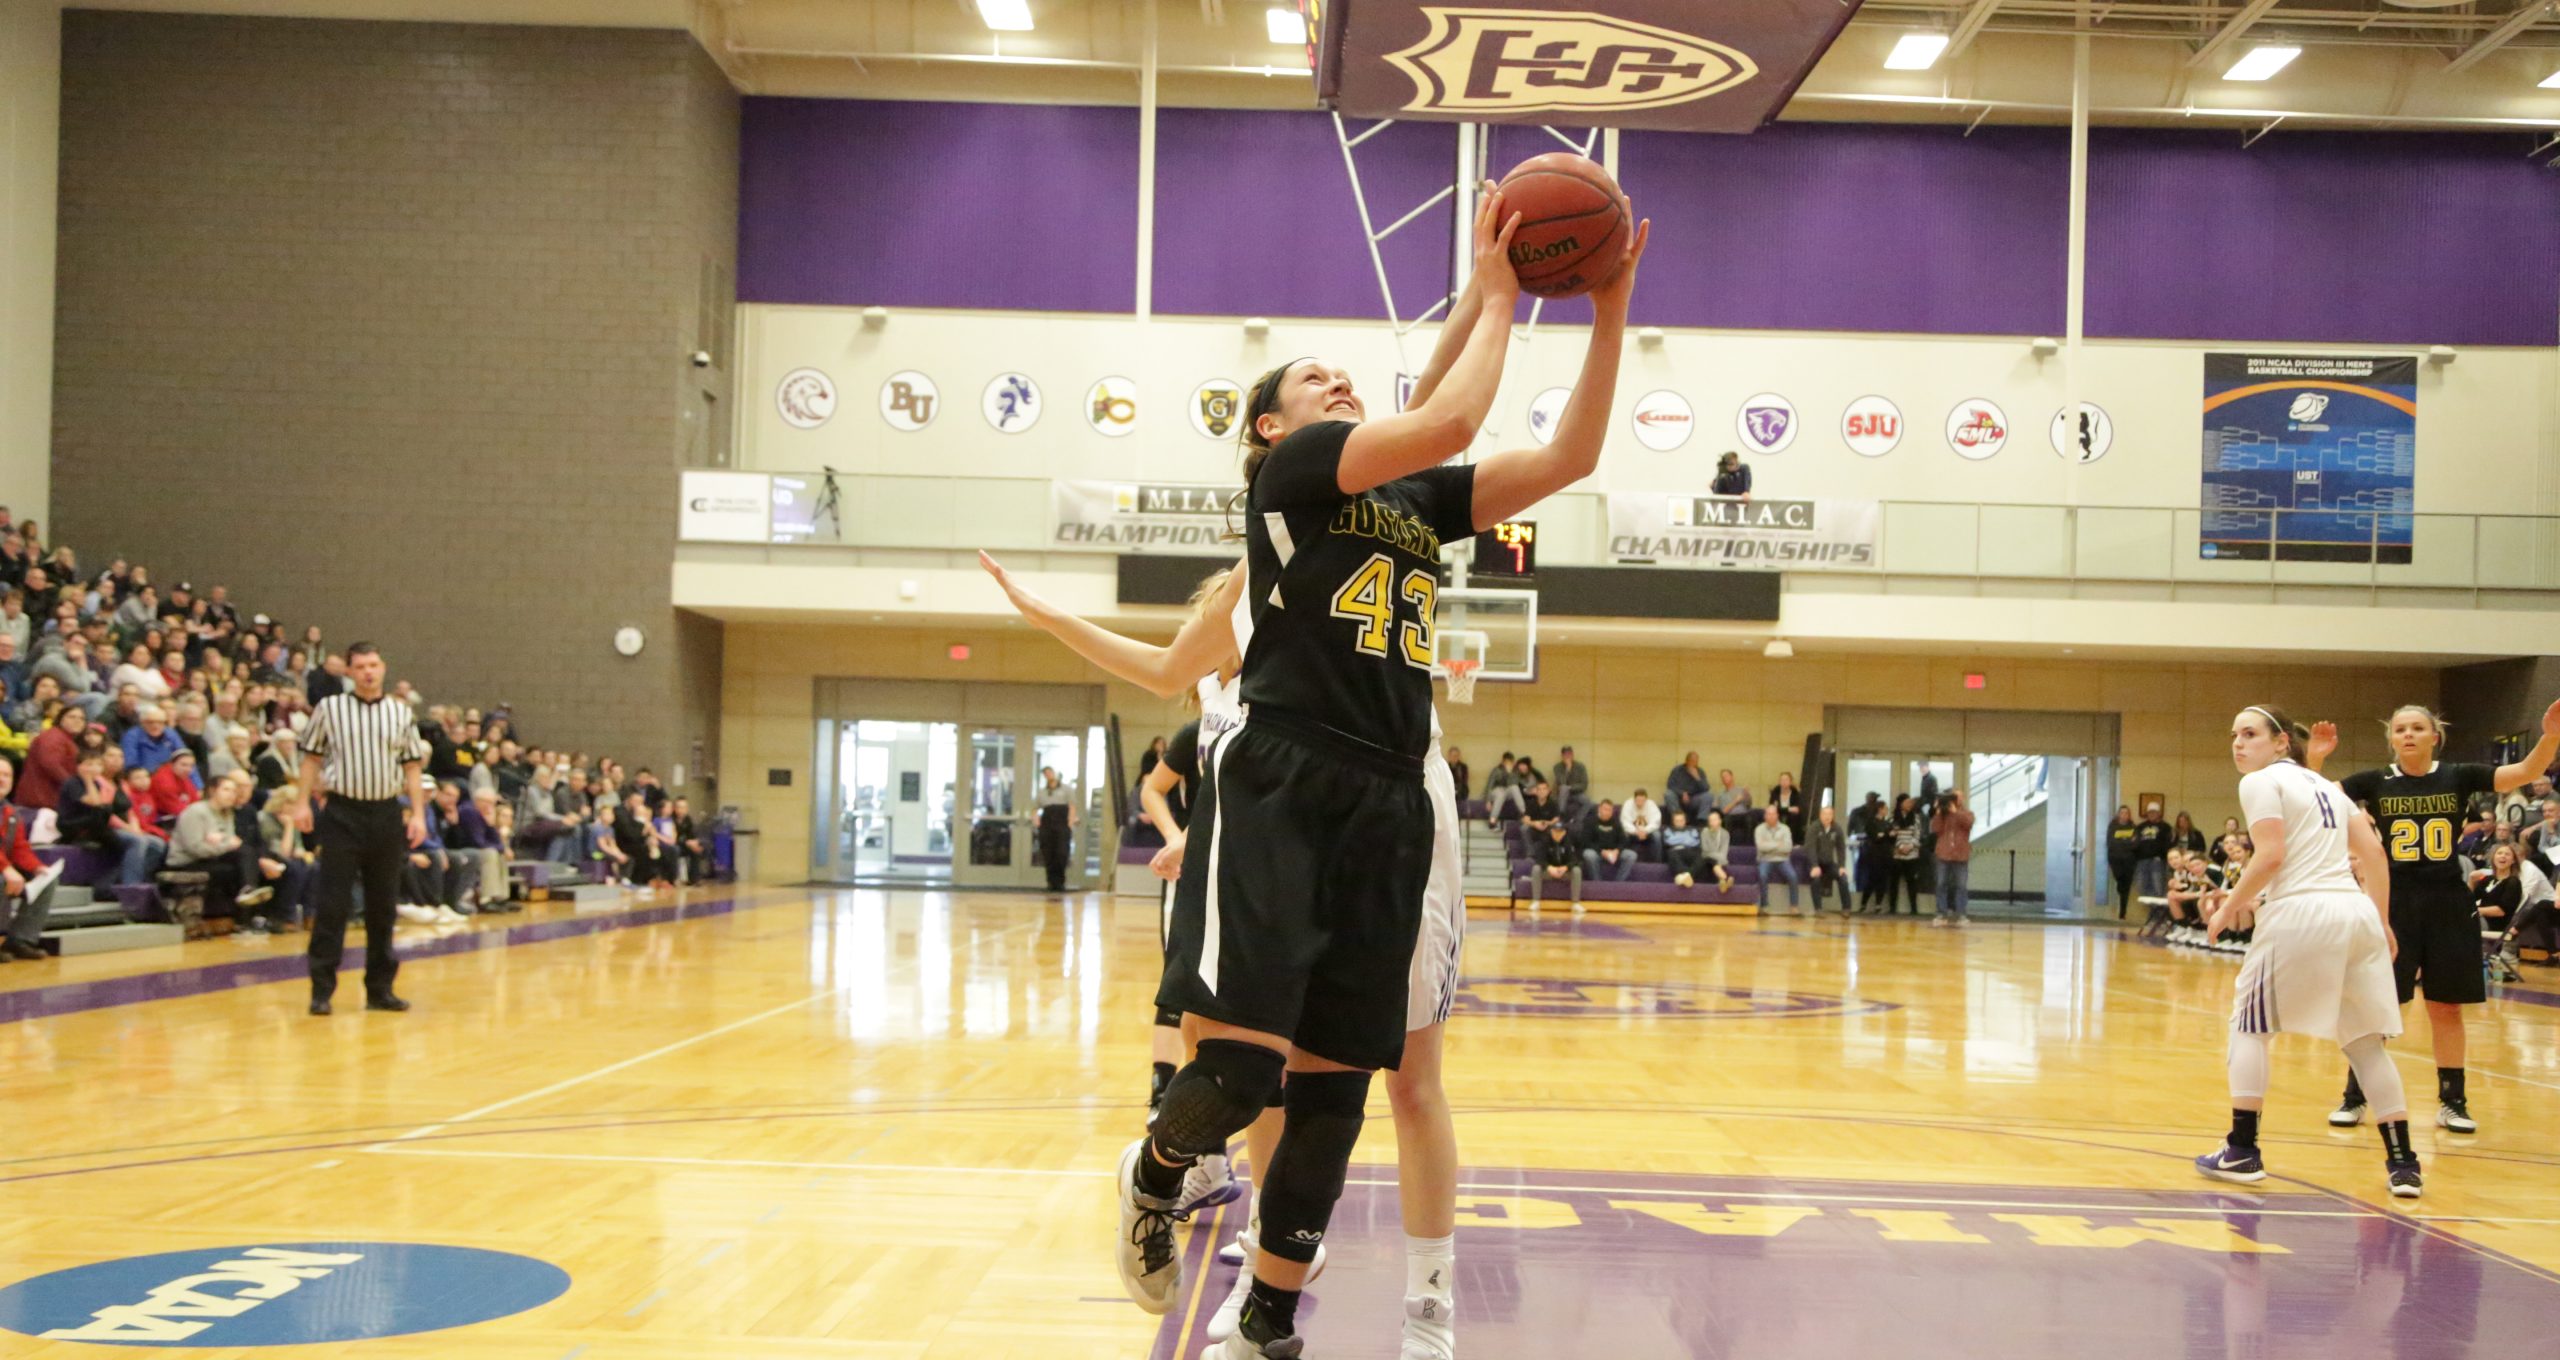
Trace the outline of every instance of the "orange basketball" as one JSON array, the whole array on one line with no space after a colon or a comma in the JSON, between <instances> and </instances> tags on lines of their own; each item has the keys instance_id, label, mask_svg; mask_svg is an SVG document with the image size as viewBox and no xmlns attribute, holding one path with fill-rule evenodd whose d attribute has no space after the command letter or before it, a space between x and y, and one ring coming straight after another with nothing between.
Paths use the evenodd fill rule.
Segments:
<instances>
[{"instance_id":1,"label":"orange basketball","mask_svg":"<svg viewBox=\"0 0 2560 1360\"><path fill-rule=\"evenodd\" d=\"M1518 213L1521 219L1508 253L1524 292L1549 299L1579 296L1613 275L1632 229L1628 202L1610 174L1593 160L1567 151L1534 156L1515 167L1499 184L1506 213Z\"/></svg>"}]
</instances>

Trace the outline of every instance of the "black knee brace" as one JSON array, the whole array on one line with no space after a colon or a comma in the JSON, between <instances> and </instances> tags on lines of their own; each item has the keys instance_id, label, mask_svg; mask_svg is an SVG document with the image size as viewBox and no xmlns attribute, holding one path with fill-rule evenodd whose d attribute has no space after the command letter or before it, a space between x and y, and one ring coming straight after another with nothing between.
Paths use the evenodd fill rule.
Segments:
<instances>
[{"instance_id":1,"label":"black knee brace","mask_svg":"<svg viewBox=\"0 0 2560 1360\"><path fill-rule=\"evenodd\" d=\"M1260 1188L1261 1248L1283 1259L1311 1264L1345 1184L1349 1162L1361 1130L1370 1072L1298 1072L1287 1078L1284 1131L1271 1167Z\"/></svg>"},{"instance_id":2,"label":"black knee brace","mask_svg":"<svg viewBox=\"0 0 2560 1360\"><path fill-rule=\"evenodd\" d=\"M1154 1142L1169 1158L1190 1159L1224 1151L1230 1139L1258 1117L1283 1081L1285 1060L1279 1052L1241 1041L1211 1039L1200 1042L1196 1059L1181 1069L1167 1090L1155 1123Z\"/></svg>"}]
</instances>

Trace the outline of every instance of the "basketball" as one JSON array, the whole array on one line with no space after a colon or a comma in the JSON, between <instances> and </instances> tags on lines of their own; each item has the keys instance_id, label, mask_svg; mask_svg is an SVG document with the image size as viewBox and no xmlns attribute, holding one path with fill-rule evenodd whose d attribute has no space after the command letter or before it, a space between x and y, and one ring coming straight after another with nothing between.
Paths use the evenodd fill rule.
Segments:
<instances>
[{"instance_id":1,"label":"basketball","mask_svg":"<svg viewBox=\"0 0 2560 1360\"><path fill-rule=\"evenodd\" d=\"M1608 278L1627 244L1631 223L1627 201L1610 173L1594 161L1569 151L1539 155L1517 165L1499 185L1507 213L1517 213L1521 221L1513 236L1509 255L1525 293L1554 300L1582 295Z\"/></svg>"}]
</instances>

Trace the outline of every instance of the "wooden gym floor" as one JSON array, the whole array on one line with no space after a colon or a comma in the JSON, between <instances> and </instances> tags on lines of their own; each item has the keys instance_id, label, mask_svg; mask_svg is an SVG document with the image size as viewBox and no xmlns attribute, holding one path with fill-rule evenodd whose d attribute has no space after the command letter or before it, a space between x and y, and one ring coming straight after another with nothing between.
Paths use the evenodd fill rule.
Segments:
<instances>
[{"instance_id":1,"label":"wooden gym floor","mask_svg":"<svg viewBox=\"0 0 2560 1360\"><path fill-rule=\"evenodd\" d=\"M1230 1270L1200 1267L1232 1211L1204 1218L1189 1246L1196 1283L1161 1326L1119 1297L1106 1172L1141 1122L1155 950L1152 904L949 892L715 888L578 917L557 905L441 933L404 927L406 1015L365 1014L351 975L332 1019L306 1018L296 936L0 967L0 1059L10 1133L0 1150L0 1355L106 1355L91 1341L40 1338L160 1298L150 1329L192 1316L179 1355L228 1355L361 1333L331 1356L1127 1359L1188 1353ZM2373 1132L2324 1126L2342 1071L2334 1051L2283 1038L2263 1143L2274 1178L2258 1188L2208 1185L2187 1162L2216 1143L2225 1117L2220 1041L2235 965L2078 928L1978 926L1964 933L1835 918L1523 920L1477 913L1447 1065L1464 1157L1458 1289L1462 1357L2315 1356L2560 1355L2560 971L2536 970L2471 1017L2473 1138L2437 1132L2423 1026L2394 1044L2421 1123L2427 1197L2389 1201ZM1393 1358L1402 1279L1391 1126L1381 1090L1334 1232L1335 1259L1302 1317L1311 1356ZM183 1268L98 1262L259 1244L439 1245L508 1253L494 1276L321 1271L269 1302L168 1303Z\"/></svg>"}]
</instances>

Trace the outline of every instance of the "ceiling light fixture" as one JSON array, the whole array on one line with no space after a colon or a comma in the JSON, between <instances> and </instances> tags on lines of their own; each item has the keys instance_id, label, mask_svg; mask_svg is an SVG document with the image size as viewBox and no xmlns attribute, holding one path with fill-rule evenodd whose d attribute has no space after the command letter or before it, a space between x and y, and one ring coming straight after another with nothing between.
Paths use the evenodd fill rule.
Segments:
<instances>
[{"instance_id":1,"label":"ceiling light fixture","mask_svg":"<svg viewBox=\"0 0 2560 1360\"><path fill-rule=\"evenodd\" d=\"M1932 67L1949 44L1949 36L1942 33L1913 32L1902 35L1884 61L1885 68L1893 70L1925 70Z\"/></svg>"},{"instance_id":2,"label":"ceiling light fixture","mask_svg":"<svg viewBox=\"0 0 2560 1360\"><path fill-rule=\"evenodd\" d=\"M976 7L983 21L990 30L1022 32L1032 31L1034 25L1027 0L976 0Z\"/></svg>"},{"instance_id":3,"label":"ceiling light fixture","mask_svg":"<svg viewBox=\"0 0 2560 1360\"><path fill-rule=\"evenodd\" d=\"M1269 40L1276 44L1303 46L1308 39L1304 18L1293 5L1274 5L1266 11L1266 24Z\"/></svg>"},{"instance_id":4,"label":"ceiling light fixture","mask_svg":"<svg viewBox=\"0 0 2560 1360\"><path fill-rule=\"evenodd\" d=\"M2225 71L2223 78L2228 81L2252 82L2265 81L2283 69L2300 55L2301 49L2296 46L2263 45L2252 49Z\"/></svg>"}]
</instances>

